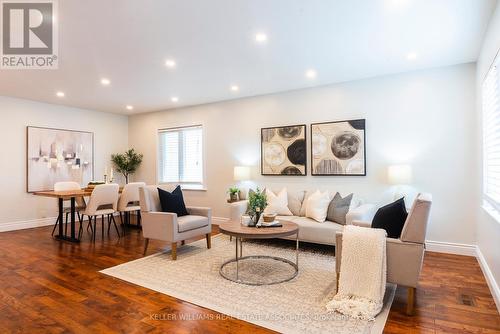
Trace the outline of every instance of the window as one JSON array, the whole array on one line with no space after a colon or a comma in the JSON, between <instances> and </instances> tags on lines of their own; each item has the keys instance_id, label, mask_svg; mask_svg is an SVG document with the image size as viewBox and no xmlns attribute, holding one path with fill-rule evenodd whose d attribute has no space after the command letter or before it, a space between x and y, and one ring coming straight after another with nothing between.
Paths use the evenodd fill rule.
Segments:
<instances>
[{"instance_id":1,"label":"window","mask_svg":"<svg viewBox=\"0 0 500 334\"><path fill-rule=\"evenodd\" d=\"M203 135L202 126L187 127L159 130L159 160L158 169L159 183L164 183L181 184L184 189L203 189L204 168L203 167Z\"/></svg>"},{"instance_id":2,"label":"window","mask_svg":"<svg viewBox=\"0 0 500 334\"><path fill-rule=\"evenodd\" d=\"M495 211L500 212L500 67L500 56L497 56L485 78L482 89L483 129L483 179L484 199L486 206L492 207Z\"/></svg>"}]
</instances>

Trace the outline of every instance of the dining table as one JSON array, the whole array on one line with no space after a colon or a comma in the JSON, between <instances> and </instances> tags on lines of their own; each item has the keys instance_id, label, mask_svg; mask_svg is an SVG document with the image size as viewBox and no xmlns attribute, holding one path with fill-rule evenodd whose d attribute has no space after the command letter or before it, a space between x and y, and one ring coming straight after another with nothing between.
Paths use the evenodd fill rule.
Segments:
<instances>
[{"instance_id":1,"label":"dining table","mask_svg":"<svg viewBox=\"0 0 500 334\"><path fill-rule=\"evenodd\" d=\"M56 239L70 242L75 243L79 243L80 239L76 235L76 198L81 197L87 197L92 194L93 188L85 188L77 190L53 191L55 190L47 191L40 191L32 193L36 196L40 196L45 197L54 198L58 199L58 212L59 226L58 233L55 237ZM63 226L64 201L70 200L70 236L66 235L64 231ZM119 192L121 192L123 188L121 186Z\"/></svg>"}]
</instances>

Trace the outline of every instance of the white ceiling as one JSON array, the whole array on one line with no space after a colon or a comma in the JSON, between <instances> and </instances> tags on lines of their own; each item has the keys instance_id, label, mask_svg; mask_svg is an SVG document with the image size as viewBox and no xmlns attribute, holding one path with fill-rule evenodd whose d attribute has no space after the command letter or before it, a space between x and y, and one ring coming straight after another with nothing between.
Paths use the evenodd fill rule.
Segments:
<instances>
[{"instance_id":1,"label":"white ceiling","mask_svg":"<svg viewBox=\"0 0 500 334\"><path fill-rule=\"evenodd\" d=\"M476 61L487 23L496 2L492 0L217 0L64 0L59 2L59 70L0 70L0 95L11 96L102 111L126 114L153 111L297 89L387 74ZM262 45L255 41L255 33L267 33L268 41ZM174 58L177 64L176 69L169 69L164 65L167 58ZM305 71L311 68L317 71L316 80L305 78ZM99 83L102 77L110 78L111 84L105 88ZM406 59L409 52L418 55L414 61ZM241 89L235 93L229 89L234 83ZM65 98L56 97L56 91L65 91ZM125 110L125 105L134 105L134 111ZM173 96L180 98L177 103L170 102Z\"/></svg>"}]
</instances>

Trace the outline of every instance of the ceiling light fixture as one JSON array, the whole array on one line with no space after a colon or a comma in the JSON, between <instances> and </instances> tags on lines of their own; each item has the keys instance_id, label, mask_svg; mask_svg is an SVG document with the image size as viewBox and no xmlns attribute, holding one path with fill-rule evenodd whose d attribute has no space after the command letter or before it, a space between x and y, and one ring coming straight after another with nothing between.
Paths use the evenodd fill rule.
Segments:
<instances>
[{"instance_id":1,"label":"ceiling light fixture","mask_svg":"<svg viewBox=\"0 0 500 334\"><path fill-rule=\"evenodd\" d=\"M126 108L128 110L133 110L133 106L129 105L127 105Z\"/></svg>"},{"instance_id":2,"label":"ceiling light fixture","mask_svg":"<svg viewBox=\"0 0 500 334\"><path fill-rule=\"evenodd\" d=\"M413 52L409 53L408 52L407 59L410 60L416 60L417 58L417 54Z\"/></svg>"},{"instance_id":3,"label":"ceiling light fixture","mask_svg":"<svg viewBox=\"0 0 500 334\"><path fill-rule=\"evenodd\" d=\"M110 80L106 78L102 78L101 80L101 84L105 86L111 85L110 84Z\"/></svg>"},{"instance_id":4,"label":"ceiling light fixture","mask_svg":"<svg viewBox=\"0 0 500 334\"><path fill-rule=\"evenodd\" d=\"M178 97L173 97L172 96L171 101L175 103L179 101Z\"/></svg>"},{"instance_id":5,"label":"ceiling light fixture","mask_svg":"<svg viewBox=\"0 0 500 334\"><path fill-rule=\"evenodd\" d=\"M239 87L237 85L233 85L230 87L231 91L235 92L239 91Z\"/></svg>"},{"instance_id":6,"label":"ceiling light fixture","mask_svg":"<svg viewBox=\"0 0 500 334\"><path fill-rule=\"evenodd\" d=\"M61 98L65 96L65 93L61 91L58 91L56 94L56 96Z\"/></svg>"},{"instance_id":7,"label":"ceiling light fixture","mask_svg":"<svg viewBox=\"0 0 500 334\"><path fill-rule=\"evenodd\" d=\"M255 40L260 43L263 43L267 41L267 35L263 33L257 33L255 36Z\"/></svg>"},{"instance_id":8,"label":"ceiling light fixture","mask_svg":"<svg viewBox=\"0 0 500 334\"><path fill-rule=\"evenodd\" d=\"M176 67L176 63L175 61L171 59L167 59L165 62L165 66L169 67L167 68L172 68Z\"/></svg>"},{"instance_id":9,"label":"ceiling light fixture","mask_svg":"<svg viewBox=\"0 0 500 334\"><path fill-rule=\"evenodd\" d=\"M310 69L306 71L305 76L310 79L313 79L317 77L317 73L314 69Z\"/></svg>"}]
</instances>

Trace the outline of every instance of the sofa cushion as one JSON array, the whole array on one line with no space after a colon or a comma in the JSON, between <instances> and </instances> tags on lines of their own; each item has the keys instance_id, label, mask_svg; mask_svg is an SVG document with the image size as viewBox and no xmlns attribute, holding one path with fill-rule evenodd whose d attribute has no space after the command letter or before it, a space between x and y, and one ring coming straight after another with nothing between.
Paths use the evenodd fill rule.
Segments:
<instances>
[{"instance_id":1,"label":"sofa cushion","mask_svg":"<svg viewBox=\"0 0 500 334\"><path fill-rule=\"evenodd\" d=\"M301 207L304 199L305 191L299 191L291 192L293 191L288 191L288 207L294 216L299 216L300 214Z\"/></svg>"},{"instance_id":2,"label":"sofa cushion","mask_svg":"<svg viewBox=\"0 0 500 334\"><path fill-rule=\"evenodd\" d=\"M327 220L335 222L342 225L346 225L346 216L349 211L351 202L353 197L353 193L343 198L337 191L334 197L330 203L328 207L327 216Z\"/></svg>"},{"instance_id":3,"label":"sofa cushion","mask_svg":"<svg viewBox=\"0 0 500 334\"><path fill-rule=\"evenodd\" d=\"M194 215L188 215L184 216L178 217L177 221L178 225L178 232L180 233L185 232L199 228L207 226L209 222L207 217Z\"/></svg>"},{"instance_id":4,"label":"sofa cushion","mask_svg":"<svg viewBox=\"0 0 500 334\"><path fill-rule=\"evenodd\" d=\"M167 212L176 213L178 217L183 216L190 214L187 211L184 201L182 191L179 185L173 190L175 191L169 192L158 187L158 193L161 205L162 211Z\"/></svg>"},{"instance_id":5,"label":"sofa cushion","mask_svg":"<svg viewBox=\"0 0 500 334\"><path fill-rule=\"evenodd\" d=\"M267 205L264 211L265 214L291 215L292 213L288 207L288 200L287 189L283 188L277 195L272 191L267 188L265 192L267 199Z\"/></svg>"},{"instance_id":6,"label":"sofa cushion","mask_svg":"<svg viewBox=\"0 0 500 334\"><path fill-rule=\"evenodd\" d=\"M339 232L343 230L343 226L334 222L326 221L324 223L320 224L312 219L304 217L292 216L278 216L277 219L281 221L288 221L296 223L299 227L299 239L303 241L324 244L334 245L336 232ZM296 236L292 236L288 239L294 239Z\"/></svg>"},{"instance_id":7,"label":"sofa cushion","mask_svg":"<svg viewBox=\"0 0 500 334\"><path fill-rule=\"evenodd\" d=\"M400 236L406 220L408 215L403 197L400 199L394 202L380 208L379 208L374 217L372 223L372 228L376 228L385 229L389 238L393 238L398 239Z\"/></svg>"},{"instance_id":8,"label":"sofa cushion","mask_svg":"<svg viewBox=\"0 0 500 334\"><path fill-rule=\"evenodd\" d=\"M326 220L328 207L332 199L328 191L321 192L319 190L314 193L308 197L306 204L306 217L312 218L318 222L322 223Z\"/></svg>"},{"instance_id":9,"label":"sofa cushion","mask_svg":"<svg viewBox=\"0 0 500 334\"><path fill-rule=\"evenodd\" d=\"M309 190L305 192L304 198L302 202L301 208L299 214L299 216L304 217L306 216L306 211L307 201L310 195L311 195L316 191L310 190Z\"/></svg>"}]
</instances>

